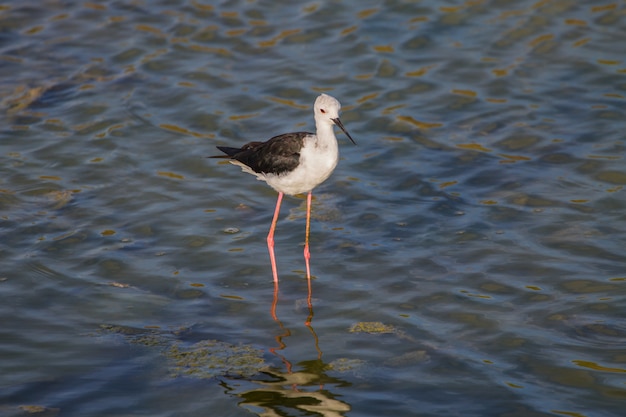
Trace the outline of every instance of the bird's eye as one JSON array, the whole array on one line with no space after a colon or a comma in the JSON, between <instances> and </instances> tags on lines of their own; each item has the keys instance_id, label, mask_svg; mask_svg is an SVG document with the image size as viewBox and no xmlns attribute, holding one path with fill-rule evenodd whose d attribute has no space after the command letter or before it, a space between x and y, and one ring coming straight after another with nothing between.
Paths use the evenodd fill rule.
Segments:
<instances>
[{"instance_id":1,"label":"bird's eye","mask_svg":"<svg viewBox=\"0 0 626 417\"><path fill-rule=\"evenodd\" d=\"M323 109L320 109L320 111L323 115L324 114L327 112Z\"/></svg>"}]
</instances>

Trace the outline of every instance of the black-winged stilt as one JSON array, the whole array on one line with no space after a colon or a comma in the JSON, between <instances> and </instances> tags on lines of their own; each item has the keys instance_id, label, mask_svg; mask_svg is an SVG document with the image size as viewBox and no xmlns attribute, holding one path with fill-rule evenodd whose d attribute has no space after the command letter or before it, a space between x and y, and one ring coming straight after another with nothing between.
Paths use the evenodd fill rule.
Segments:
<instances>
[{"instance_id":1,"label":"black-winged stilt","mask_svg":"<svg viewBox=\"0 0 626 417\"><path fill-rule=\"evenodd\" d=\"M309 240L312 190L328 178L336 167L339 157L337 140L333 130L333 125L337 125L356 146L356 143L345 128L339 118L340 102L328 94L322 94L315 99L314 114L316 126L316 133L302 132L287 133L273 137L265 142L251 142L239 148L218 146L217 148L227 155L213 156L213 158L231 158L231 163L240 166L243 171L254 175L260 180L264 181L279 193L273 218L267 239L274 281L278 283L278 277L274 252L274 234L282 200L284 194L291 195L307 193L307 206L304 254L308 278L310 281L309 250Z\"/></svg>"}]
</instances>

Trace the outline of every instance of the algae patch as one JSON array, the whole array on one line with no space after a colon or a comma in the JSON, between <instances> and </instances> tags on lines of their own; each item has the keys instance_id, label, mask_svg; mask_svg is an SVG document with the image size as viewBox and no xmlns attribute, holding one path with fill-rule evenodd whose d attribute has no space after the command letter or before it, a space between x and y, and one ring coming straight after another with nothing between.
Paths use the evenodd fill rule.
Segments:
<instances>
[{"instance_id":1,"label":"algae patch","mask_svg":"<svg viewBox=\"0 0 626 417\"><path fill-rule=\"evenodd\" d=\"M188 376L199 378L210 378L222 375L234 376L247 378L255 375L267 367L261 350L248 345L235 345L215 340L205 340L194 344L186 346L181 343L173 343L164 353L168 360L173 377Z\"/></svg>"},{"instance_id":2,"label":"algae patch","mask_svg":"<svg viewBox=\"0 0 626 417\"><path fill-rule=\"evenodd\" d=\"M351 326L349 330L352 333L359 333L382 334L386 334L397 333L397 329L390 325L386 325L380 322L358 322Z\"/></svg>"},{"instance_id":3,"label":"algae patch","mask_svg":"<svg viewBox=\"0 0 626 417\"><path fill-rule=\"evenodd\" d=\"M99 327L102 333L117 334L123 336L127 343L151 349L156 348L166 359L166 365L172 377L181 377L210 378L222 376L227 376L249 378L268 368L263 356L263 351L250 345L241 344L237 345L217 340L204 340L194 343L187 343L180 341L180 336L189 330L185 327L174 330L146 329L115 325L104 324Z\"/></svg>"},{"instance_id":4,"label":"algae patch","mask_svg":"<svg viewBox=\"0 0 626 417\"><path fill-rule=\"evenodd\" d=\"M356 372L361 370L367 366L367 361L361 359L347 358L339 358L327 364L327 370L334 371L342 373L352 372Z\"/></svg>"}]
</instances>

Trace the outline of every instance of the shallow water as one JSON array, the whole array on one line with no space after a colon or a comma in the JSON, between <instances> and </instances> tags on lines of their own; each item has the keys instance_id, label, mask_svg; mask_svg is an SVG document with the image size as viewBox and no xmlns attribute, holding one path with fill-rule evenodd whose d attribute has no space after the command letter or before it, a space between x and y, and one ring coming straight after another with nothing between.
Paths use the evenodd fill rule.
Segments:
<instances>
[{"instance_id":1,"label":"shallow water","mask_svg":"<svg viewBox=\"0 0 626 417\"><path fill-rule=\"evenodd\" d=\"M157 1L58 2L25 0L0 4L0 157L0 254L1 328L0 414L62 416L110 415L541 416L621 416L626 395L626 212L624 155L626 123L625 2L568 1L378 2ZM324 90L343 103L342 121L359 145L338 134L343 159L331 178L315 190L311 239L311 294L303 271L304 198L286 198L275 237L280 286L274 288L265 239L275 204L276 192L230 165L206 158L219 145L234 146L289 131L313 129L312 102Z\"/></svg>"}]
</instances>

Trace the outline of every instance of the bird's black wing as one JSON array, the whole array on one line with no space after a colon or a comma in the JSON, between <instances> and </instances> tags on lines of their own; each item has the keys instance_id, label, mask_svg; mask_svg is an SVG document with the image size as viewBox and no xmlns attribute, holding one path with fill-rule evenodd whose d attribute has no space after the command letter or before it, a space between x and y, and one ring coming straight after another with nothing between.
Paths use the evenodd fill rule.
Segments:
<instances>
[{"instance_id":1,"label":"bird's black wing","mask_svg":"<svg viewBox=\"0 0 626 417\"><path fill-rule=\"evenodd\" d=\"M291 171L296 168L299 162L300 155L300 151L303 145L305 137L313 134L306 132L297 132L279 135L272 138L265 142L251 142L239 148L217 147L223 152L232 158L242 163L251 168L254 172L269 174L279 174Z\"/></svg>"}]
</instances>

